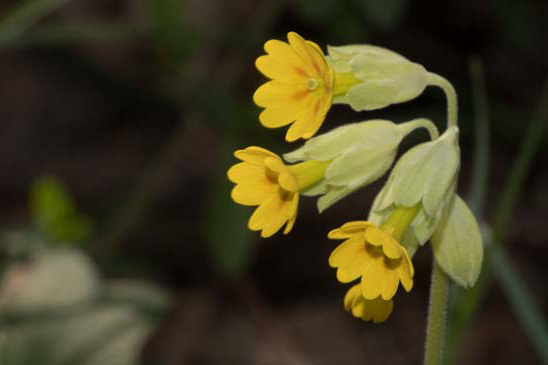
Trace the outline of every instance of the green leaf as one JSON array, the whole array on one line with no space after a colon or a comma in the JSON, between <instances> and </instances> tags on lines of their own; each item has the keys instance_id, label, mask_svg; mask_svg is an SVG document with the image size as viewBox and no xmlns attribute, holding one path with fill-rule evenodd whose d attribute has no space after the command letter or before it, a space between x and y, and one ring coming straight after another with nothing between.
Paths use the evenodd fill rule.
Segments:
<instances>
[{"instance_id":1,"label":"green leaf","mask_svg":"<svg viewBox=\"0 0 548 365\"><path fill-rule=\"evenodd\" d=\"M93 226L91 221L86 217L76 216L72 216L56 222L52 225L50 233L58 240L64 242L72 242L81 241L86 239L90 237L93 231Z\"/></svg>"},{"instance_id":2,"label":"green leaf","mask_svg":"<svg viewBox=\"0 0 548 365\"><path fill-rule=\"evenodd\" d=\"M473 286L478 278L480 273L483 259L483 247L481 235L478 225L475 218L463 200L458 196L456 196L447 214L444 214L431 240L433 250L436 261L447 275L460 285L466 288Z\"/></svg>"},{"instance_id":3,"label":"green leaf","mask_svg":"<svg viewBox=\"0 0 548 365\"><path fill-rule=\"evenodd\" d=\"M73 203L66 189L60 181L53 177L45 176L37 179L34 183L31 193L31 205L32 215L36 223L41 227L49 230L53 225L62 220L73 215L75 210Z\"/></svg>"},{"instance_id":4,"label":"green leaf","mask_svg":"<svg viewBox=\"0 0 548 365\"><path fill-rule=\"evenodd\" d=\"M73 200L64 185L57 179L53 177L45 176L37 179L32 187L30 200L32 216L41 233L45 236L46 240L56 243L61 242L75 242L87 239L91 236L93 230L91 221L86 217L78 215Z\"/></svg>"}]
</instances>

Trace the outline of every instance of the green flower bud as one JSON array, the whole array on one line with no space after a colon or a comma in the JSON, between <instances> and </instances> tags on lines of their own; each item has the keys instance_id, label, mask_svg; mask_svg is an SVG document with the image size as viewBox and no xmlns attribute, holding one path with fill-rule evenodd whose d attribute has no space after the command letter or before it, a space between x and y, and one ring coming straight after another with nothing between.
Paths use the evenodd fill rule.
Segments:
<instances>
[{"instance_id":1,"label":"green flower bud","mask_svg":"<svg viewBox=\"0 0 548 365\"><path fill-rule=\"evenodd\" d=\"M418 145L406 152L396 164L387 182L375 199L371 212L370 220L376 223L381 222L388 216L395 207L412 207L420 203L421 209L411 224L414 236L420 244L424 244L432 235L438 224L439 220L455 194L456 181L460 164L460 153L458 145L458 127L452 127L436 140Z\"/></svg>"},{"instance_id":2,"label":"green flower bud","mask_svg":"<svg viewBox=\"0 0 548 365\"><path fill-rule=\"evenodd\" d=\"M380 109L391 104L406 102L419 96L428 84L429 74L423 66L412 62L400 55L384 48L368 45L349 45L338 47L328 47L328 54L326 58L336 71L333 102L348 104L356 111Z\"/></svg>"},{"instance_id":3,"label":"green flower bud","mask_svg":"<svg viewBox=\"0 0 548 365\"><path fill-rule=\"evenodd\" d=\"M374 181L383 175L391 166L395 158L399 144L405 135L417 128L424 127L431 131L436 127L429 121L422 118L405 123L397 124L384 120L373 120L342 126L322 135L312 138L301 147L283 156L289 162L307 161L311 160L322 161L331 161L322 181L303 193L305 195L315 195L324 194L318 201L318 208L321 212L350 193Z\"/></svg>"},{"instance_id":4,"label":"green flower bud","mask_svg":"<svg viewBox=\"0 0 548 365\"><path fill-rule=\"evenodd\" d=\"M479 277L483 258L483 247L481 234L478 225L474 216L464 201L460 197L455 196L448 209L443 215L431 239L431 243L435 259L445 273L457 283L465 288L473 286Z\"/></svg>"}]
</instances>

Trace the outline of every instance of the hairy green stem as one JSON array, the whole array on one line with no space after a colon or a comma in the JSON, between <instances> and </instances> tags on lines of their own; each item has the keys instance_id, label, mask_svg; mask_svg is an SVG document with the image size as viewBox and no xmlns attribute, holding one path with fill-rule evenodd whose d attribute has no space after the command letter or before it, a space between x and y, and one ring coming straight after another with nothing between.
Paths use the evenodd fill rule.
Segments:
<instances>
[{"instance_id":1,"label":"hairy green stem","mask_svg":"<svg viewBox=\"0 0 548 365\"><path fill-rule=\"evenodd\" d=\"M441 88L444 92L446 96L447 102L447 128L458 125L458 101L456 92L454 88L450 82L446 79L441 76L434 73L428 73L427 80L429 85L434 86Z\"/></svg>"},{"instance_id":2,"label":"hairy green stem","mask_svg":"<svg viewBox=\"0 0 548 365\"><path fill-rule=\"evenodd\" d=\"M448 296L449 288L449 283L448 278L434 259L433 263L432 278L431 283L429 304L428 317L425 348L424 365L438 365L442 363L442 357L445 333Z\"/></svg>"}]
</instances>

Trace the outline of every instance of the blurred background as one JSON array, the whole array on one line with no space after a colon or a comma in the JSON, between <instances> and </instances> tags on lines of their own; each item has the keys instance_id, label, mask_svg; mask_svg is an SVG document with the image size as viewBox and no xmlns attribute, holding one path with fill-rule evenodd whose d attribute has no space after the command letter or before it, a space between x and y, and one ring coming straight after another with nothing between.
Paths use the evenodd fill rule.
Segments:
<instances>
[{"instance_id":1,"label":"blurred background","mask_svg":"<svg viewBox=\"0 0 548 365\"><path fill-rule=\"evenodd\" d=\"M283 154L301 145L284 143L285 128L270 131L261 127L251 94L266 79L253 67L266 39L285 39L287 31L295 31L322 46L369 42L395 51L452 81L459 93L462 160L459 190L481 218L488 245L482 279L474 291L452 290L446 357L447 364L539 364L548 362L548 344L543 316L548 308L546 281L548 264L548 142L544 128L548 118L548 92L542 92L548 72L548 2L540 0L466 0L462 1L404 0L117 0L2 0L0 8L0 365L251 364L421 364L427 312L431 254L427 245L415 255L415 288L408 294L398 293L392 317L382 325L361 322L343 310L342 299L347 287L338 283L326 260L337 243L327 241L326 232L350 220L364 219L382 180L318 215L314 199L302 198L296 226L290 234L264 239L245 228L252 209L232 203L226 171L236 161L231 152L255 144ZM429 87L419 99L379 111L355 113L346 106L333 106L320 132L351 122L382 117L399 122L427 116L444 128L446 103L442 91ZM428 137L419 131L405 140L402 150Z\"/></svg>"}]
</instances>

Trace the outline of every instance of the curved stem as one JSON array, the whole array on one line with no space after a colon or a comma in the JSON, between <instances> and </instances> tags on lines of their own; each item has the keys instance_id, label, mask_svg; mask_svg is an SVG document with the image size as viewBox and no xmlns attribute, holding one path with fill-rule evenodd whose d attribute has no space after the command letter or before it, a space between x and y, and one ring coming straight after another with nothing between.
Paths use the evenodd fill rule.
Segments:
<instances>
[{"instance_id":1,"label":"curved stem","mask_svg":"<svg viewBox=\"0 0 548 365\"><path fill-rule=\"evenodd\" d=\"M429 304L425 350L424 365L438 365L442 363L442 355L444 342L447 307L447 300L449 288L449 283L448 278L434 259L433 266Z\"/></svg>"},{"instance_id":2,"label":"curved stem","mask_svg":"<svg viewBox=\"0 0 548 365\"><path fill-rule=\"evenodd\" d=\"M437 128L434 123L430 120L425 118L418 118L407 122L399 124L398 127L402 130L404 134L407 134L418 128L423 128L427 130L430 136L431 140L436 140L439 136L439 132Z\"/></svg>"},{"instance_id":3,"label":"curved stem","mask_svg":"<svg viewBox=\"0 0 548 365\"><path fill-rule=\"evenodd\" d=\"M428 73L428 84L434 86L440 87L444 92L446 96L447 102L447 112L448 118L447 123L447 127L457 126L458 122L458 112L457 95L455 90L451 83L446 79L441 76L434 73Z\"/></svg>"}]
</instances>

